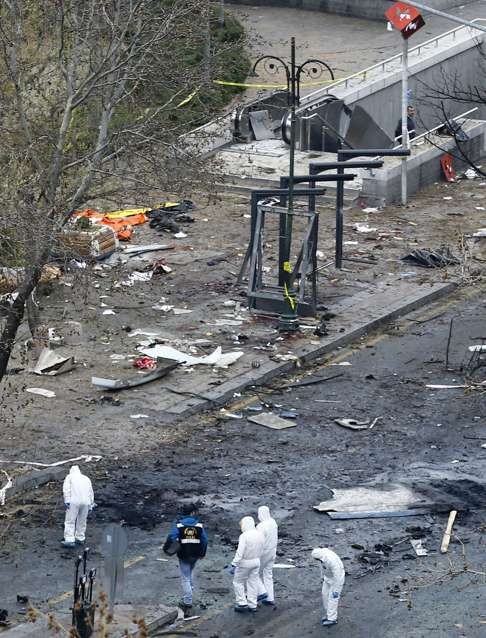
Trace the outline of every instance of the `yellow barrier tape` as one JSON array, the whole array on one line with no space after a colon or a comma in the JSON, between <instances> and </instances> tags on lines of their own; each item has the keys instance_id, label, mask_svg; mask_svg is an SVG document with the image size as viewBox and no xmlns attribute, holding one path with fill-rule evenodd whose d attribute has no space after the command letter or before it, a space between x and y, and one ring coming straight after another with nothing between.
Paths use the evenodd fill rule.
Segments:
<instances>
[{"instance_id":1,"label":"yellow barrier tape","mask_svg":"<svg viewBox=\"0 0 486 638\"><path fill-rule=\"evenodd\" d=\"M245 88L277 88L286 89L288 84L263 84L241 83L218 80L213 80L213 83L220 85L227 86L231 86ZM326 80L307 82L299 84L301 87L312 86L317 86L332 83L342 78L337 78L333 80Z\"/></svg>"},{"instance_id":2,"label":"yellow barrier tape","mask_svg":"<svg viewBox=\"0 0 486 638\"><path fill-rule=\"evenodd\" d=\"M176 108L181 108L179 107L183 106L192 100L198 92L200 88L196 88L193 92L184 99L178 104L177 104Z\"/></svg>"},{"instance_id":3,"label":"yellow barrier tape","mask_svg":"<svg viewBox=\"0 0 486 638\"><path fill-rule=\"evenodd\" d=\"M284 298L287 299L292 310L293 312L296 308L296 304L297 305L295 300L289 293L288 288L286 283L284 283Z\"/></svg>"},{"instance_id":4,"label":"yellow barrier tape","mask_svg":"<svg viewBox=\"0 0 486 638\"><path fill-rule=\"evenodd\" d=\"M286 272L291 273L292 271L292 269L289 261L285 261L283 264L283 270Z\"/></svg>"}]
</instances>

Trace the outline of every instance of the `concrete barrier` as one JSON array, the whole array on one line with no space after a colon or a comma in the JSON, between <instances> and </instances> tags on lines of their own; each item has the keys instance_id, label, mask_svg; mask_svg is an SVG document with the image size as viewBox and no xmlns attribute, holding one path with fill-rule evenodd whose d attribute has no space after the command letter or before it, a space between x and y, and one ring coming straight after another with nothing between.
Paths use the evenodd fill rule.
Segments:
<instances>
[{"instance_id":1,"label":"concrete barrier","mask_svg":"<svg viewBox=\"0 0 486 638\"><path fill-rule=\"evenodd\" d=\"M240 4L253 6L276 7L294 8L308 10L313 10L349 16L379 20L384 20L384 11L390 7L390 3L385 0L232 0L230 4ZM427 4L432 8L443 10L456 6L467 4L474 0L428 0Z\"/></svg>"}]
</instances>

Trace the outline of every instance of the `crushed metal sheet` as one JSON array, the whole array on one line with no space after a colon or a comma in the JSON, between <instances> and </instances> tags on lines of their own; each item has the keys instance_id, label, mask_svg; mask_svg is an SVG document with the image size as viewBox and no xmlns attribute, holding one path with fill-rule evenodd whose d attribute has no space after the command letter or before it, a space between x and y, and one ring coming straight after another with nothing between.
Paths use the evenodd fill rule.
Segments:
<instances>
[{"instance_id":1,"label":"crushed metal sheet","mask_svg":"<svg viewBox=\"0 0 486 638\"><path fill-rule=\"evenodd\" d=\"M205 356L199 357L184 353L172 347L159 344L153 346L145 348L138 348L142 353L153 358L162 358L172 360L188 366L199 365L213 365L221 368L225 368L234 363L244 354L242 351L236 351L223 354L220 345L210 354Z\"/></svg>"},{"instance_id":2,"label":"crushed metal sheet","mask_svg":"<svg viewBox=\"0 0 486 638\"><path fill-rule=\"evenodd\" d=\"M296 424L288 420L282 418L270 412L269 412L251 416L247 416L248 421L258 424L271 429L280 430L289 428L297 426Z\"/></svg>"},{"instance_id":3,"label":"crushed metal sheet","mask_svg":"<svg viewBox=\"0 0 486 638\"><path fill-rule=\"evenodd\" d=\"M74 366L74 357L70 356L62 356L47 348L43 348L36 364L32 371L34 373L40 375L56 376L72 370Z\"/></svg>"},{"instance_id":4,"label":"crushed metal sheet","mask_svg":"<svg viewBox=\"0 0 486 638\"><path fill-rule=\"evenodd\" d=\"M337 489L333 490L334 498L321 503L313 508L321 512L388 512L400 510L404 510L424 504L423 498L415 493L415 491L404 485L400 484L383 484L381 488L360 486L353 488Z\"/></svg>"},{"instance_id":5,"label":"crushed metal sheet","mask_svg":"<svg viewBox=\"0 0 486 638\"><path fill-rule=\"evenodd\" d=\"M146 384L164 377L177 367L180 364L177 362L171 362L167 365L163 365L152 372L126 380L120 379L110 379L94 377L91 380L92 384L103 389L114 391L118 391L135 387Z\"/></svg>"}]
</instances>

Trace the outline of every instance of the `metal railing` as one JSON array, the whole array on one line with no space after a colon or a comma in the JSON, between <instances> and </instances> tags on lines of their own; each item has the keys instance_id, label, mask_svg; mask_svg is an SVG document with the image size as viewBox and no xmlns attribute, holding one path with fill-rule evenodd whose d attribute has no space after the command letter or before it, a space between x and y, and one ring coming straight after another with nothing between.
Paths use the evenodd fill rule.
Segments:
<instances>
[{"instance_id":1,"label":"metal railing","mask_svg":"<svg viewBox=\"0 0 486 638\"><path fill-rule=\"evenodd\" d=\"M387 65L390 65L397 61L401 62L402 54L400 53L385 60L335 82L325 87L309 93L301 98L301 107L305 107L310 102L316 100L319 96L323 96L341 86L348 88L350 81L361 77L363 82L367 80L367 76L378 69L382 74L387 72ZM440 40L453 36L452 37L454 41L459 31L473 31L473 28L465 26L459 26L426 41L410 49L409 56L416 54L420 55L421 51L427 47L434 45L438 48ZM486 18L477 18L472 21L473 23L486 22Z\"/></svg>"}]
</instances>

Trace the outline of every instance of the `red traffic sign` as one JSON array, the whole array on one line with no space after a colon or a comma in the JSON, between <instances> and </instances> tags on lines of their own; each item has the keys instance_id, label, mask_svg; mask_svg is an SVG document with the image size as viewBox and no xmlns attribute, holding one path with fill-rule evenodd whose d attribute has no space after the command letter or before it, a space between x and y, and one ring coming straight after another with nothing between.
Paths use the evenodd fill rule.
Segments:
<instances>
[{"instance_id":1,"label":"red traffic sign","mask_svg":"<svg viewBox=\"0 0 486 638\"><path fill-rule=\"evenodd\" d=\"M426 24L418 9L402 2L397 2L388 9L385 13L385 15L389 21L395 28L401 32L403 37L407 39L419 30L419 29Z\"/></svg>"}]
</instances>

